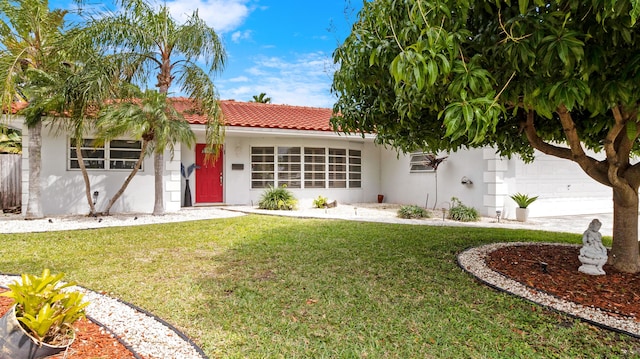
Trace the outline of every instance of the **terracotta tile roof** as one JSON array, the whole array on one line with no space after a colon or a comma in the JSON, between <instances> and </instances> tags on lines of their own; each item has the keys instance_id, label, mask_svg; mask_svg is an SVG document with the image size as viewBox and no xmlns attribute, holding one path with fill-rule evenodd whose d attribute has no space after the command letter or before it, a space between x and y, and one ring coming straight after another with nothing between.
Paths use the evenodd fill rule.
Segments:
<instances>
[{"instance_id":1,"label":"terracotta tile roof","mask_svg":"<svg viewBox=\"0 0 640 359\"><path fill-rule=\"evenodd\" d=\"M226 126L302 130L333 131L330 121L333 109L310 107L243 102L231 100L221 100L220 104ZM176 109L183 114L186 120L192 124L205 124L205 118L197 110L194 103L191 99L182 97L171 98ZM27 106L25 102L12 104L12 114Z\"/></svg>"},{"instance_id":2,"label":"terracotta tile roof","mask_svg":"<svg viewBox=\"0 0 640 359\"><path fill-rule=\"evenodd\" d=\"M19 111L27 107L29 103L22 101L18 102L15 102L11 103L11 114L15 114ZM4 110L3 109L2 113L6 113L8 111Z\"/></svg>"},{"instance_id":3,"label":"terracotta tile roof","mask_svg":"<svg viewBox=\"0 0 640 359\"><path fill-rule=\"evenodd\" d=\"M268 104L249 102L242 102L231 100L221 100L220 106L224 116L226 126L252 127L257 128L291 129L300 130L333 131L330 122L333 109L284 105ZM204 117L192 111L193 103L187 98L173 98L174 105L178 111L181 111L189 122L193 124L205 124Z\"/></svg>"}]
</instances>

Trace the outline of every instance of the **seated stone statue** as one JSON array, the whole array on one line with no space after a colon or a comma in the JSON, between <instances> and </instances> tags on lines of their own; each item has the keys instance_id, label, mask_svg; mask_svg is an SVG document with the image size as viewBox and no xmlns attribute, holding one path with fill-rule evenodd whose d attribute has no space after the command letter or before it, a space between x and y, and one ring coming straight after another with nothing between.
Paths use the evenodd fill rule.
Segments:
<instances>
[{"instance_id":1,"label":"seated stone statue","mask_svg":"<svg viewBox=\"0 0 640 359\"><path fill-rule=\"evenodd\" d=\"M582 239L583 245L580 251L579 259L582 264L578 270L581 272L592 275L602 275L606 274L602 267L608 260L607 250L602 243L602 237L598 230L601 228L601 222L597 219L593 219L588 228L584 233Z\"/></svg>"}]
</instances>

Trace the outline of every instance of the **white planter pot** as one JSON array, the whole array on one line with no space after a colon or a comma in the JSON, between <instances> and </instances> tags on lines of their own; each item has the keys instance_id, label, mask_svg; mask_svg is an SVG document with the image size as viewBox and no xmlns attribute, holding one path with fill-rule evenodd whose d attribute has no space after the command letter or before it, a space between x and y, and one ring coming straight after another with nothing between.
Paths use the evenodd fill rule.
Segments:
<instances>
[{"instance_id":1,"label":"white planter pot","mask_svg":"<svg viewBox=\"0 0 640 359\"><path fill-rule=\"evenodd\" d=\"M517 221L524 222L526 222L528 218L529 210L528 208L516 208L516 217Z\"/></svg>"}]
</instances>

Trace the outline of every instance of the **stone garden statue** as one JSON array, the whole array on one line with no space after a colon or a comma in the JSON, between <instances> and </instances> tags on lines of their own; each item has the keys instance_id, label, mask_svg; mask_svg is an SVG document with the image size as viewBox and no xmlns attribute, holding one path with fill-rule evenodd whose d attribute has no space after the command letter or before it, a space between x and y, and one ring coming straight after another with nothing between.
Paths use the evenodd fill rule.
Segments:
<instances>
[{"instance_id":1,"label":"stone garden statue","mask_svg":"<svg viewBox=\"0 0 640 359\"><path fill-rule=\"evenodd\" d=\"M583 245L580 251L579 259L582 264L578 269L580 272L592 275L602 275L606 274L602 267L608 260L607 250L602 243L602 237L599 231L602 224L598 219L593 219L589 225L588 229L584 232L582 240L583 241Z\"/></svg>"}]
</instances>

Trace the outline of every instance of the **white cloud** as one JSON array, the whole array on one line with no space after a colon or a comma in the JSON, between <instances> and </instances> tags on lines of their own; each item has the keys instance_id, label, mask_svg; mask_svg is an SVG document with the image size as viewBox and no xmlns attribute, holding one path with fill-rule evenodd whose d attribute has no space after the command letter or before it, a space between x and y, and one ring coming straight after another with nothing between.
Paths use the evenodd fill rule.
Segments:
<instances>
[{"instance_id":1,"label":"white cloud","mask_svg":"<svg viewBox=\"0 0 640 359\"><path fill-rule=\"evenodd\" d=\"M265 92L271 99L273 103L317 107L332 107L335 101L334 97L330 93L330 89L334 70L331 58L323 52L313 52L315 53L299 54L286 59L279 57L259 57L255 59L252 67L245 69L248 81L240 84L231 80L225 80L217 82L218 87L222 99L233 99L241 101L250 101L254 95Z\"/></svg>"},{"instance_id":2,"label":"white cloud","mask_svg":"<svg viewBox=\"0 0 640 359\"><path fill-rule=\"evenodd\" d=\"M171 0L166 3L170 10L173 17L180 21L184 21L196 10L198 10L198 14L208 25L213 27L215 31L220 34L230 32L236 29L245 21L252 9L248 5L249 0Z\"/></svg>"},{"instance_id":3,"label":"white cloud","mask_svg":"<svg viewBox=\"0 0 640 359\"><path fill-rule=\"evenodd\" d=\"M238 77L232 78L227 81L231 82L248 82L249 80L249 78L245 76L240 76Z\"/></svg>"},{"instance_id":4,"label":"white cloud","mask_svg":"<svg viewBox=\"0 0 640 359\"><path fill-rule=\"evenodd\" d=\"M233 33L232 32L231 39L234 43L238 43L242 40L247 40L251 38L252 32L251 30L247 30L243 31L237 31Z\"/></svg>"}]
</instances>

